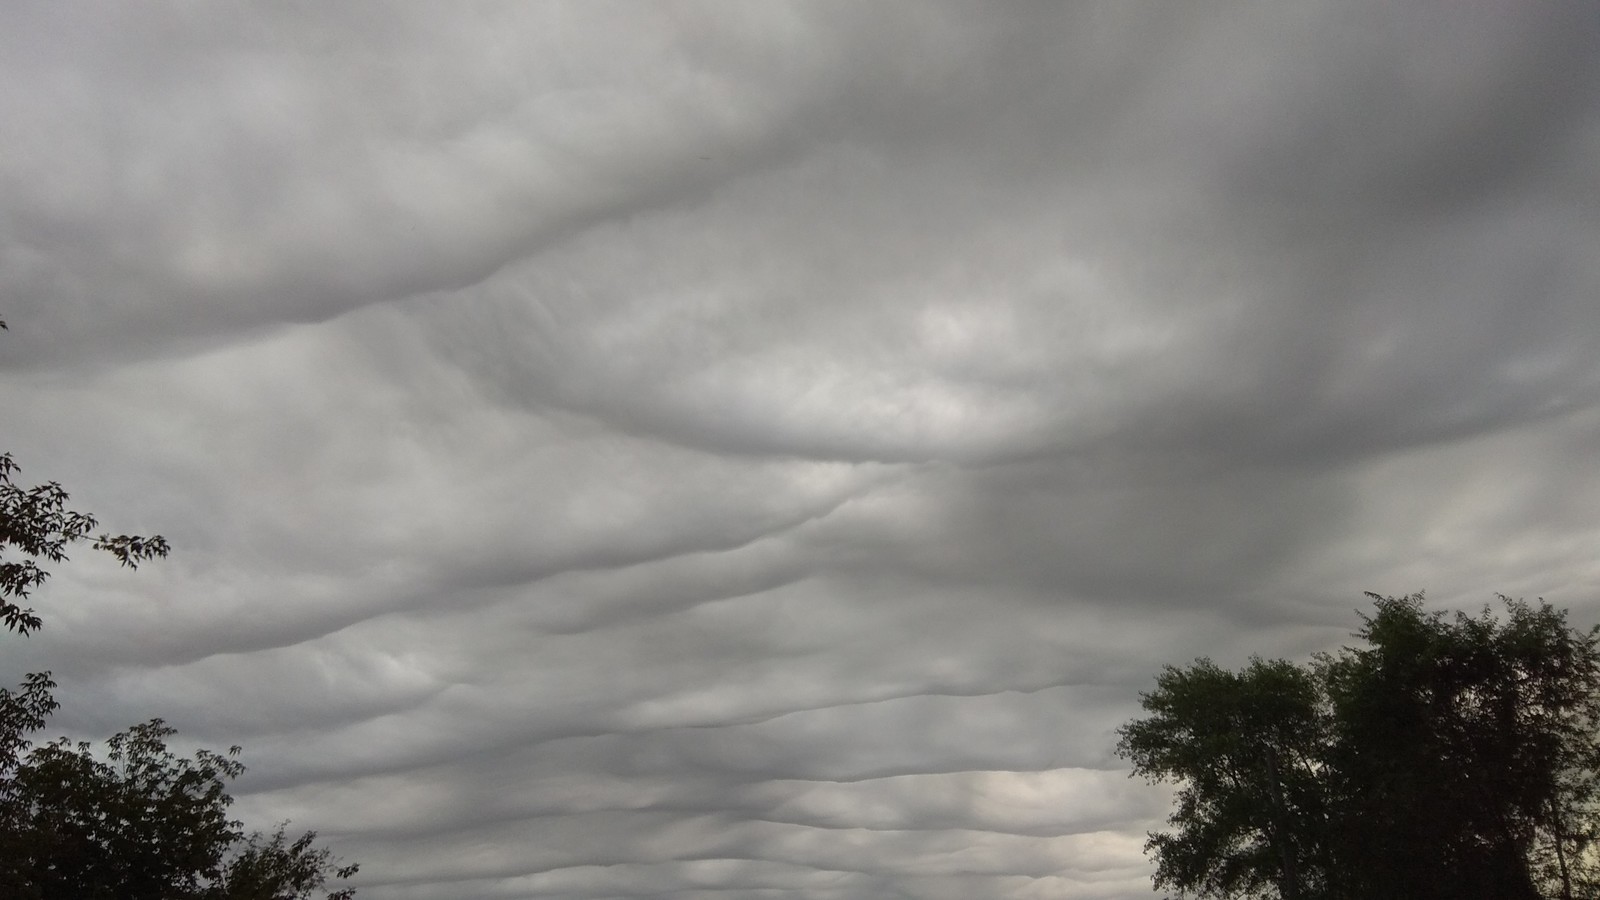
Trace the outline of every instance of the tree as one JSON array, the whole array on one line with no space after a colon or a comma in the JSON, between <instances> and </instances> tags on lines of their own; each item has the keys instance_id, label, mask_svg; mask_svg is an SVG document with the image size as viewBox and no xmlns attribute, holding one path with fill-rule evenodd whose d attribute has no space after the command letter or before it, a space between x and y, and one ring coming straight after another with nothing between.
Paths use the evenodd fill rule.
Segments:
<instances>
[{"instance_id":1,"label":"tree","mask_svg":"<svg viewBox=\"0 0 1600 900\"><path fill-rule=\"evenodd\" d=\"M1258 659L1236 674L1202 659L1186 670L1167 666L1141 704L1149 715L1122 726L1118 751L1141 777L1179 785L1170 832L1152 833L1146 848L1156 859L1155 885L1200 897L1523 898L1598 896L1592 848L1600 827L1600 632L1571 629L1563 612L1502 597L1507 616L1426 613L1420 595L1398 598L1372 596L1376 609L1356 634L1367 646L1318 656L1307 666Z\"/></svg>"},{"instance_id":2,"label":"tree","mask_svg":"<svg viewBox=\"0 0 1600 900\"><path fill-rule=\"evenodd\" d=\"M1350 825L1342 831L1345 858L1363 860L1350 874L1354 887L1370 891L1382 886L1418 898L1451 896L1437 875L1446 871L1480 886L1487 896L1516 899L1574 895L1574 867L1596 832L1595 804L1600 775L1600 635L1572 630L1563 612L1502 597L1507 616L1501 623L1486 609L1476 616L1423 612L1420 596L1401 598L1374 597L1377 609L1359 633L1370 645L1318 660L1336 731L1330 750L1330 771Z\"/></svg>"},{"instance_id":3,"label":"tree","mask_svg":"<svg viewBox=\"0 0 1600 900\"><path fill-rule=\"evenodd\" d=\"M346 879L358 871L357 864L339 865L328 850L314 846L316 832L308 831L292 842L286 837L286 825L281 825L269 835L257 832L235 851L224 867L220 880L205 900L304 900L323 887L329 878ZM347 900L354 896L354 890L346 888L329 893L326 900Z\"/></svg>"},{"instance_id":4,"label":"tree","mask_svg":"<svg viewBox=\"0 0 1600 900\"><path fill-rule=\"evenodd\" d=\"M110 738L105 762L95 757L90 744L59 739L35 749L8 773L0 787L0 884L8 897L61 900L306 900L331 879L349 878L358 867L337 865L327 850L314 847L315 831L290 842L282 825L271 835L244 836L239 822L229 819L227 784L244 771L235 746L224 755L203 749L186 759L166 747L175 730L157 718ZM345 888L327 894L328 900L348 900L354 891ZM19 699L8 694L0 704Z\"/></svg>"},{"instance_id":5,"label":"tree","mask_svg":"<svg viewBox=\"0 0 1600 900\"><path fill-rule=\"evenodd\" d=\"M1156 856L1155 884L1209 897L1299 897L1303 881L1323 881L1327 867L1321 828L1327 809L1320 771L1327 731L1325 703L1312 673L1286 662L1255 659L1240 673L1226 671L1202 658L1187 670L1168 666L1157 679L1157 690L1143 696L1143 708L1152 715L1122 727L1118 754L1133 761L1138 775L1183 783L1172 818L1176 831L1151 835L1146 848Z\"/></svg>"},{"instance_id":6,"label":"tree","mask_svg":"<svg viewBox=\"0 0 1600 900\"><path fill-rule=\"evenodd\" d=\"M39 562L58 563L67 560L67 547L87 539L99 523L92 515L67 508L68 493L55 481L27 488L16 485L12 477L20 470L9 452L0 452L0 621L6 629L25 635L41 627L41 620L31 608L25 608L19 603L50 576ZM124 567L135 568L142 562L168 555L170 548L163 536L115 535L102 533L90 542L93 549L111 553ZM20 552L22 559L6 560L7 552ZM8 327L0 318L0 331Z\"/></svg>"},{"instance_id":7,"label":"tree","mask_svg":"<svg viewBox=\"0 0 1600 900\"><path fill-rule=\"evenodd\" d=\"M281 825L271 834L244 835L239 822L227 818L227 784L244 771L235 746L224 755L201 749L188 759L172 754L165 743L176 731L157 718L110 738L105 761L97 759L90 744L60 739L34 748L29 736L41 730L57 707L49 672L29 674L18 693L0 688L0 897L17 900L308 900L331 881L351 877L358 866L340 866L327 850L315 846L315 831L290 841ZM71 545L88 539L98 523L91 515L67 508L68 493L55 481L25 489L12 481L18 468L9 453L0 453L0 624L24 636L42 626L41 618L21 603L50 576L44 565L63 562ZM90 541L93 549L109 552L128 568L169 553L165 538L102 534ZM355 891L345 887L326 894L327 900L349 900Z\"/></svg>"}]
</instances>

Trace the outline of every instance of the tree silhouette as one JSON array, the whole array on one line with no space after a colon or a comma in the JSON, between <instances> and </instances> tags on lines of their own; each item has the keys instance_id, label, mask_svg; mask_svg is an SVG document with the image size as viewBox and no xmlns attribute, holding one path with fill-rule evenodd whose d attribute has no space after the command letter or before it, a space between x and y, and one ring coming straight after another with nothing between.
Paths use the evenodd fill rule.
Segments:
<instances>
[{"instance_id":1,"label":"tree silhouette","mask_svg":"<svg viewBox=\"0 0 1600 900\"><path fill-rule=\"evenodd\" d=\"M235 746L224 755L201 749L188 759L175 755L165 743L177 731L156 718L110 738L105 761L96 758L90 744L59 739L35 749L0 780L0 886L5 897L72 900L307 900L330 880L348 878L358 867L337 865L327 850L314 847L315 831L289 842L281 825L271 836L258 833L246 838L239 822L229 818L227 784L244 771ZM347 888L327 893L328 900L348 900L355 892ZM0 706L20 699L4 695Z\"/></svg>"},{"instance_id":2,"label":"tree silhouette","mask_svg":"<svg viewBox=\"0 0 1600 900\"><path fill-rule=\"evenodd\" d=\"M245 770L234 746L225 755L202 749L186 759L169 751L166 741L177 732L158 718L135 726L107 740L106 760L98 759L91 744L60 739L35 747L30 739L57 709L50 672L29 674L18 692L0 689L0 896L9 900L308 900L331 881L349 878L358 866L337 864L328 850L315 846L315 831L290 840L283 825L270 834L245 835L240 822L228 819L228 784ZM22 488L13 481L19 468L9 453L0 453L0 624L24 636L41 627L42 619L22 602L50 576L45 566L66 561L68 547L85 541L131 568L169 553L169 544L160 536L93 534L97 526L94 516L67 508L68 494L57 482ZM326 894L327 900L350 900L354 889L340 888Z\"/></svg>"},{"instance_id":3,"label":"tree silhouette","mask_svg":"<svg viewBox=\"0 0 1600 900\"><path fill-rule=\"evenodd\" d=\"M1319 656L1307 665L1255 659L1243 672L1229 672L1202 658L1185 670L1167 666L1141 704L1148 715L1121 727L1118 754L1132 762L1135 775L1180 786L1169 832L1152 833L1146 847L1156 860L1155 885L1200 897L1281 898L1591 898L1599 888L1594 849L1600 826L1600 631L1570 628L1564 611L1502 597L1505 617L1424 612L1421 595L1398 598L1370 595L1376 606L1356 634L1366 645Z\"/></svg>"}]
</instances>

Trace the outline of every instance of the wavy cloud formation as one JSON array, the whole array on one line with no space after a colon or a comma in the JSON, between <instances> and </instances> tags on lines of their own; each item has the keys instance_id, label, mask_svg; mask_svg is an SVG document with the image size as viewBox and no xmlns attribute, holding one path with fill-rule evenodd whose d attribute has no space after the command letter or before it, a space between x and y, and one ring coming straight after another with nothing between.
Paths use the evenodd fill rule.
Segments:
<instances>
[{"instance_id":1,"label":"wavy cloud formation","mask_svg":"<svg viewBox=\"0 0 1600 900\"><path fill-rule=\"evenodd\" d=\"M61 728L96 735L160 714L205 745L246 745L241 815L317 828L362 869L362 897L1134 898L1148 894L1142 835L1165 815L1167 795L1127 778L1110 748L1161 663L1309 653L1344 641L1365 588L1475 607L1499 591L1569 605L1580 622L1600 618L1596 454L1600 449L1600 181L1600 25L1588 7L1324 2L1268 10L1231 4L664 3L582 3L6 6L0 13L0 317L0 422L27 479L58 479L114 529L165 532L176 555L134 575L78 558L38 595L45 631L7 646L0 676L51 667L63 685Z\"/></svg>"}]
</instances>

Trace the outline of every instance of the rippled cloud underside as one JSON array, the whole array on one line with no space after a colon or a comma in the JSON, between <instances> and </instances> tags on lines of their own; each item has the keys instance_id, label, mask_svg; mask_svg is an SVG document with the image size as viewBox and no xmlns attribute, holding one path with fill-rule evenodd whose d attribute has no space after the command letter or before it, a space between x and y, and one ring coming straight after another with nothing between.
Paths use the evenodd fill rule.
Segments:
<instances>
[{"instance_id":1,"label":"rippled cloud underside","mask_svg":"<svg viewBox=\"0 0 1600 900\"><path fill-rule=\"evenodd\" d=\"M5 641L0 676L50 667L62 684L59 729L92 736L159 714L202 746L245 745L240 816L313 828L361 868L362 898L1133 898L1149 896L1143 836L1166 815L1168 795L1125 776L1112 737L1164 662L1306 654L1346 642L1367 589L1474 609L1498 593L1547 598L1587 625L1600 615L1600 94L1600 16L1590 4L1306 2L1292 4L582 3L6 4L0 29L0 423L27 481L59 480L114 530L165 533L175 555L135 573L76 558L36 597L45 630Z\"/></svg>"}]
</instances>

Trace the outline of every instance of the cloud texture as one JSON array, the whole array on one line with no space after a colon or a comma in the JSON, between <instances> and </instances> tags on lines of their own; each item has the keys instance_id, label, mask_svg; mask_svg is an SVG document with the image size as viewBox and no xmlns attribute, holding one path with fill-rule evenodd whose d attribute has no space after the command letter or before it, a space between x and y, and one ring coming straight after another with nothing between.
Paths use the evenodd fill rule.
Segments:
<instances>
[{"instance_id":1,"label":"cloud texture","mask_svg":"<svg viewBox=\"0 0 1600 900\"><path fill-rule=\"evenodd\" d=\"M160 714L202 744L246 746L241 815L316 828L362 869L363 898L1135 898L1149 894L1142 835L1166 814L1166 795L1124 777L1111 737L1162 663L1308 653L1344 641L1366 589L1474 608L1496 593L1546 597L1585 623L1600 618L1600 303L1600 16L1591 5L1303 2L1294 4L584 3L7 4L0 15L0 317L0 421L27 480L58 479L114 530L164 532L175 556L132 575L80 557L37 596L45 631L8 642L0 675L51 667L63 684L60 728L96 735Z\"/></svg>"}]
</instances>

